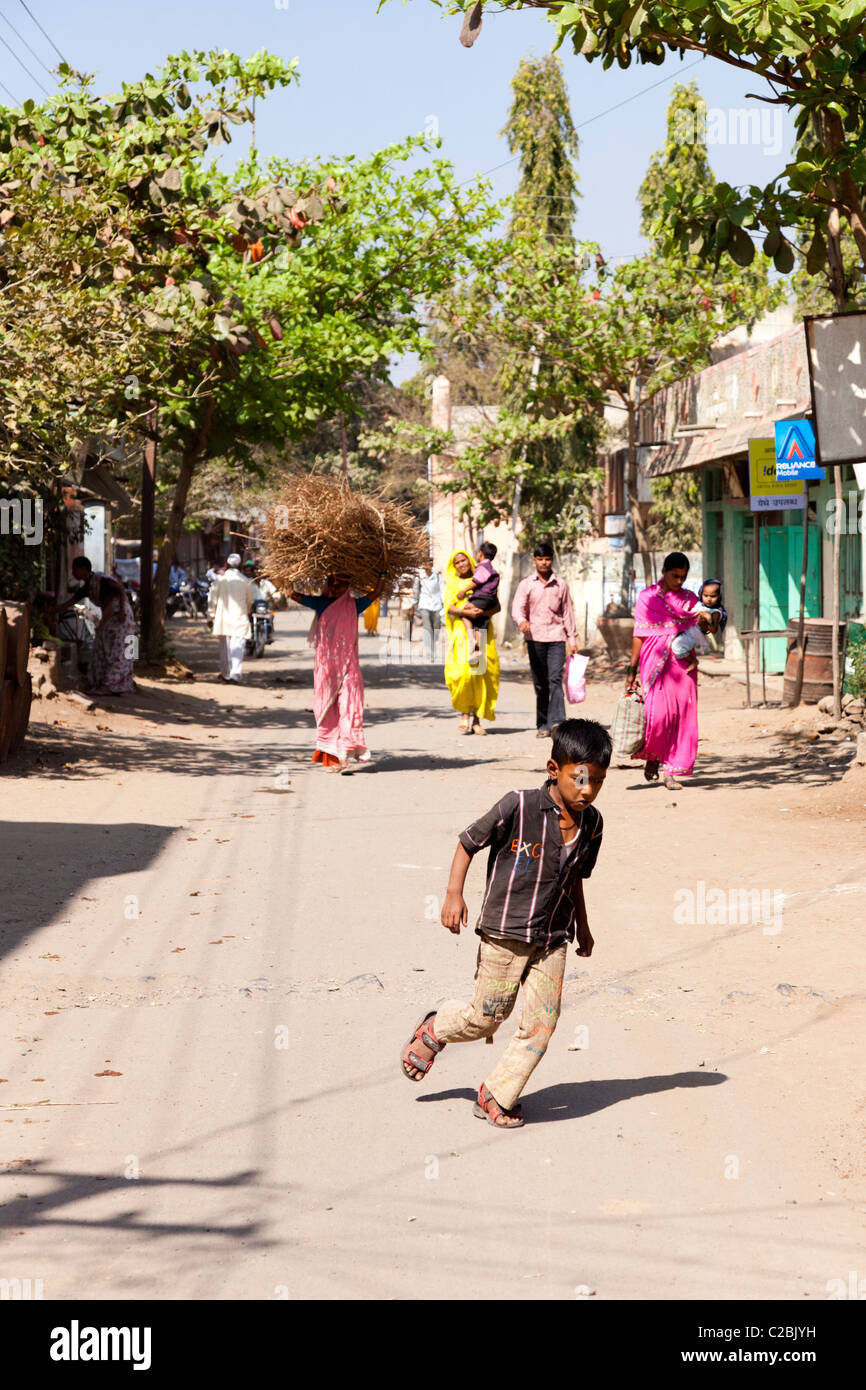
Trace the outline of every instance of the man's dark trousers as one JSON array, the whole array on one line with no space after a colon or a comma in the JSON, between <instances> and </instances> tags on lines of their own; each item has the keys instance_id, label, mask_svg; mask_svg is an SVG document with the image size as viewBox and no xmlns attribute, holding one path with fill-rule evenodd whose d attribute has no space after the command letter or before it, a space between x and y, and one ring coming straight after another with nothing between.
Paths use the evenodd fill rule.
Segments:
<instances>
[{"instance_id":1,"label":"man's dark trousers","mask_svg":"<svg viewBox=\"0 0 866 1390\"><path fill-rule=\"evenodd\" d=\"M526 640L536 696L536 717L538 729L551 728L566 718L563 688L563 675L566 653L565 641L545 642Z\"/></svg>"}]
</instances>

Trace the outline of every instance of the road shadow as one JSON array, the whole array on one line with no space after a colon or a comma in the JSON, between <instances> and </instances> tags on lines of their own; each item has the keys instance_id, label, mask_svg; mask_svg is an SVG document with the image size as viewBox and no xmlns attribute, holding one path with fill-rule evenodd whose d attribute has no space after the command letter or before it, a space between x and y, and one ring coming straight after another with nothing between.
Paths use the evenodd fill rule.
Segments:
<instances>
[{"instance_id":1,"label":"road shadow","mask_svg":"<svg viewBox=\"0 0 866 1390\"><path fill-rule=\"evenodd\" d=\"M696 1088L719 1085L729 1080L725 1074L694 1071L666 1075L557 1084L532 1093L522 1101L526 1119L538 1122L551 1122L583 1118L633 1098L681 1088ZM452 1100L466 1100L474 1103L477 1097L476 1090L461 1088L418 1096L416 1101L424 1103Z\"/></svg>"},{"instance_id":2,"label":"road shadow","mask_svg":"<svg viewBox=\"0 0 866 1390\"><path fill-rule=\"evenodd\" d=\"M382 754L375 757L370 769L380 772L415 771L423 772L428 771L433 772L472 767L486 764L496 760L467 756L462 758L442 756L437 754Z\"/></svg>"},{"instance_id":3,"label":"road shadow","mask_svg":"<svg viewBox=\"0 0 866 1390\"><path fill-rule=\"evenodd\" d=\"M91 880L111 877L119 918L122 922L125 891L122 876L142 873L153 865L174 832L172 827L141 823L90 824L85 822L5 822L0 823L0 841L4 850L0 862L0 901L3 905L0 927L0 956L19 947L31 934L60 913L66 903L79 897Z\"/></svg>"},{"instance_id":4,"label":"road shadow","mask_svg":"<svg viewBox=\"0 0 866 1390\"><path fill-rule=\"evenodd\" d=\"M9 1229L36 1230L42 1227L60 1227L125 1232L144 1235L149 1238L191 1236L226 1238L239 1241L253 1248L265 1248L271 1243L263 1238L261 1222L253 1220L222 1220L210 1216L200 1221L164 1221L145 1211L148 1196L156 1198L161 1189L171 1188L201 1190L225 1189L245 1194L258 1185L262 1175L256 1170L239 1171L220 1178L150 1177L143 1174L131 1181L122 1174L105 1176L61 1171L47 1166L40 1160L1 1174L12 1180L15 1187L47 1179L56 1185L46 1191L35 1185L27 1195L2 1192L4 1221ZM131 1202L127 1209L109 1217L88 1216L82 1206L90 1197L104 1198L107 1192L122 1192Z\"/></svg>"},{"instance_id":5,"label":"road shadow","mask_svg":"<svg viewBox=\"0 0 866 1390\"><path fill-rule=\"evenodd\" d=\"M713 759L713 767L699 768L694 775L682 779L683 788L719 789L723 788L756 789L769 787L828 786L840 782L853 760L855 751L853 743L849 751L842 752L837 744L832 751L815 755L803 755L793 761L789 749L780 750L778 754L736 759ZM641 780L625 787L628 792L666 791L662 779L648 784L640 773Z\"/></svg>"}]
</instances>

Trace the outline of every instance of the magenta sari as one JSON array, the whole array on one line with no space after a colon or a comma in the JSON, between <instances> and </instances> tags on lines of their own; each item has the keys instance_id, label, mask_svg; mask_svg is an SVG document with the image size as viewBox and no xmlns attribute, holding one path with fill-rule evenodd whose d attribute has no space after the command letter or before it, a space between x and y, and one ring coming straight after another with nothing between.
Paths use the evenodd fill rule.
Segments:
<instances>
[{"instance_id":1,"label":"magenta sari","mask_svg":"<svg viewBox=\"0 0 866 1390\"><path fill-rule=\"evenodd\" d=\"M364 689L358 654L358 613L354 600L348 592L331 603L314 620L311 637L315 642L314 685L314 714L317 726L316 750L337 757L342 763L352 757L360 761L368 761L370 757L366 744L363 725Z\"/></svg>"},{"instance_id":2,"label":"magenta sari","mask_svg":"<svg viewBox=\"0 0 866 1390\"><path fill-rule=\"evenodd\" d=\"M699 602L693 591L681 590L677 593L664 590L660 582L644 589L638 597L635 608L634 637L644 639L640 654L640 680L645 703L646 734L643 748L633 756L638 759L662 763L665 775L691 776L696 758L698 741L697 708L697 670L693 658L682 662L672 654L671 646L675 637L695 624L697 618L691 614Z\"/></svg>"}]
</instances>

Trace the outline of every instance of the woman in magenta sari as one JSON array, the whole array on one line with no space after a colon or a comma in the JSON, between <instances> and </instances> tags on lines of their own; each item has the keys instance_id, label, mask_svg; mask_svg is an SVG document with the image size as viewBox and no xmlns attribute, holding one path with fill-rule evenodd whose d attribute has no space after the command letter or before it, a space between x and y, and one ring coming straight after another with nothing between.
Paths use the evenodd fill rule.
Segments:
<instances>
[{"instance_id":1,"label":"woman in magenta sari","mask_svg":"<svg viewBox=\"0 0 866 1390\"><path fill-rule=\"evenodd\" d=\"M658 780L660 764L664 769L664 785L670 789L680 788L677 776L691 776L698 744L697 707L697 673L695 663L677 659L670 646L677 635L698 623L703 627L706 620L694 612L699 602L695 594L682 588L690 570L687 556L674 551L664 561L661 581L641 591L636 603L631 663L627 671L626 694L639 687L645 703L646 731L644 747L632 756L647 761L644 775L647 781Z\"/></svg>"},{"instance_id":2,"label":"woman in magenta sari","mask_svg":"<svg viewBox=\"0 0 866 1390\"><path fill-rule=\"evenodd\" d=\"M314 673L314 712L317 728L316 746L312 761L321 762L330 773L350 773L349 761L368 762L371 757L365 739L363 722L364 688L358 653L358 618L380 595L385 579L384 571L371 595L356 599L349 594L350 578L345 575L328 575L325 592L322 596L309 596L293 590L290 596L294 601L316 611L307 642L315 648Z\"/></svg>"}]
</instances>

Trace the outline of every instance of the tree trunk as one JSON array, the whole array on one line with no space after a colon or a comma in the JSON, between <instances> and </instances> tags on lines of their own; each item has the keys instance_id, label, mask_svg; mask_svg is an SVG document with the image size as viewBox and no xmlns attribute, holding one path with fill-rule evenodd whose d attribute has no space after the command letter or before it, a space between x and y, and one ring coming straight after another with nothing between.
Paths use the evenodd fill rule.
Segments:
<instances>
[{"instance_id":1,"label":"tree trunk","mask_svg":"<svg viewBox=\"0 0 866 1390\"><path fill-rule=\"evenodd\" d=\"M499 589L499 599L501 610L495 621L494 631L496 640L500 645L504 642L508 628L512 598L514 565L518 544L517 534L519 522L519 512L522 493L523 471L526 462L528 447L525 441L521 450L520 466L515 479L513 499L511 525L508 538L508 546ZM539 347L534 354L531 372L531 381L534 389L538 379L540 368L540 342Z\"/></svg>"},{"instance_id":2,"label":"tree trunk","mask_svg":"<svg viewBox=\"0 0 866 1390\"><path fill-rule=\"evenodd\" d=\"M866 222L859 188L848 170L841 174L841 198L834 180L828 182L831 194L837 203L845 215L859 251L864 267L866 267ZM836 112L822 109L818 118L818 126L821 143L826 153L835 155L845 142L845 131L840 117ZM833 259L831 251L831 285L835 292L836 287L832 285L833 269ZM844 302L841 306L837 295L837 307L844 308Z\"/></svg>"},{"instance_id":3,"label":"tree trunk","mask_svg":"<svg viewBox=\"0 0 866 1390\"><path fill-rule=\"evenodd\" d=\"M653 582L651 560L648 542L638 499L637 477L638 473L637 424L639 402L637 381L632 381L627 406L628 453L625 483L627 516L623 563L623 573L621 599L623 605L630 608L631 574L636 553L640 553L644 570L645 583L648 587Z\"/></svg>"},{"instance_id":4,"label":"tree trunk","mask_svg":"<svg viewBox=\"0 0 866 1390\"><path fill-rule=\"evenodd\" d=\"M205 452L213 418L215 403L213 397L209 397L205 406L203 419L198 431L184 449L165 536L159 551L156 571L153 582L153 608L149 643L147 655L148 660L159 660L163 650L165 633L165 608L168 591L170 568L182 530L189 489L198 463Z\"/></svg>"}]
</instances>

